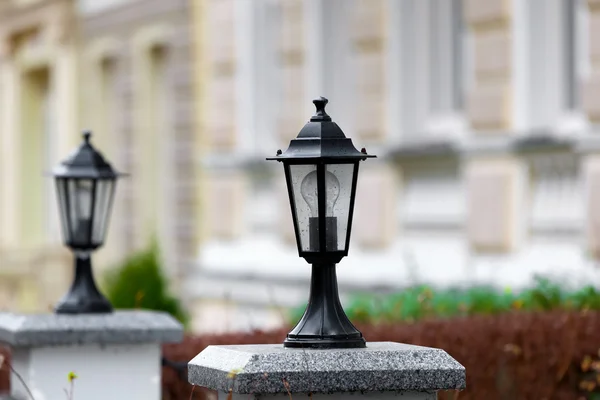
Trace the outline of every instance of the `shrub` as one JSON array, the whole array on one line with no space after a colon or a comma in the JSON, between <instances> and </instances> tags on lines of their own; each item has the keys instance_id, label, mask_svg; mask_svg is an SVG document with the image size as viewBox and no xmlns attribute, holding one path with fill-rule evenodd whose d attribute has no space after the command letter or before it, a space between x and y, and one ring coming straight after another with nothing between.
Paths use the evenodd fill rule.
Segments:
<instances>
[{"instance_id":1,"label":"shrub","mask_svg":"<svg viewBox=\"0 0 600 400\"><path fill-rule=\"evenodd\" d=\"M444 318L473 315L494 315L508 312L512 310L545 311L564 309L583 310L587 309L600 310L600 292L591 286L575 291L566 291L557 284L541 277L536 277L534 286L516 294L509 290L502 291L492 287L484 286L465 289L455 289L437 290L428 286L418 286L406 289L401 292L383 296L368 294L357 294L349 303L345 309L350 319L355 322L378 322L382 321L393 322L412 322L428 318ZM291 324L297 322L305 307L299 307L291 312L290 319Z\"/></svg>"},{"instance_id":2,"label":"shrub","mask_svg":"<svg viewBox=\"0 0 600 400\"><path fill-rule=\"evenodd\" d=\"M128 309L137 308L168 312L187 327L188 321L188 316L178 299L168 292L168 281L162 271L160 263L160 256L158 245L153 241L145 250L131 255L117 268L108 272L105 281L105 292L108 298L116 309Z\"/></svg>"}]
</instances>

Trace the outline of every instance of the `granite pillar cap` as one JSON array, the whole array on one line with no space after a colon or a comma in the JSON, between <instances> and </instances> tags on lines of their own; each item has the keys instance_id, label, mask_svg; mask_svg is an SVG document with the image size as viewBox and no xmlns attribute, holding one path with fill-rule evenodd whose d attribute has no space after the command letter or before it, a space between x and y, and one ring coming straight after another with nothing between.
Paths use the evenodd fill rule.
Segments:
<instances>
[{"instance_id":1,"label":"granite pillar cap","mask_svg":"<svg viewBox=\"0 0 600 400\"><path fill-rule=\"evenodd\" d=\"M424 347L390 342L367 342L367 348L315 350L285 348L281 345L255 345L209 346L188 364L188 378L190 383L213 390L246 394L296 393L321 393L383 391L434 391L448 389L464 389L466 385L465 368L441 349Z\"/></svg>"},{"instance_id":2,"label":"granite pillar cap","mask_svg":"<svg viewBox=\"0 0 600 400\"><path fill-rule=\"evenodd\" d=\"M28 314L0 313L0 343L15 347L35 347L83 344L118 344L163 343L180 342L183 338L183 326L168 313L143 310L120 310L112 313L102 314Z\"/></svg>"}]
</instances>

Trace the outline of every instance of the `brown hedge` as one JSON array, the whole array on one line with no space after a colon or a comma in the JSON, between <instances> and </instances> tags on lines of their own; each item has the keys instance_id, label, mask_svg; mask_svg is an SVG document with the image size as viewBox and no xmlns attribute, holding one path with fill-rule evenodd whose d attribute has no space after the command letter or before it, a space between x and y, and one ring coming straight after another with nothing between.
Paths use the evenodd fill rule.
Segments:
<instances>
[{"instance_id":1,"label":"brown hedge","mask_svg":"<svg viewBox=\"0 0 600 400\"><path fill-rule=\"evenodd\" d=\"M583 375L579 366L586 355L597 358L600 345L600 312L576 312L555 311L544 313L517 312L496 316L478 316L445 320L433 320L410 324L359 326L368 341L393 341L442 348L467 368L467 389L459 393L444 393L439 398L467 400L473 399L500 400L541 400L545 399L570 400L588 399L588 393L579 389ZM287 330L246 334L194 337L187 337L182 344L164 346L165 356L175 360L189 360L210 344L281 343ZM191 398L191 386L181 382L173 371L165 371L163 377L165 400L207 399L210 393L196 388Z\"/></svg>"},{"instance_id":2,"label":"brown hedge","mask_svg":"<svg viewBox=\"0 0 600 400\"><path fill-rule=\"evenodd\" d=\"M596 390L593 381L600 383L600 363L596 363L600 346L600 312L576 312L555 311L544 313L532 313L518 312L496 316L479 316L446 320L425 321L413 324L404 324L359 326L368 341L394 341L443 348L467 368L467 389L459 393L445 393L440 398L465 400L470 399L504 400L581 399L590 399L588 390ZM281 343L287 331L283 329L276 331L194 337L189 335L181 344L164 345L164 356L175 361L188 361L210 344L222 344ZM176 372L170 368L163 368L163 400L207 399L215 396L211 392L195 388L192 395L192 386L179 379ZM0 370L0 392L8 388L8 370L5 363ZM580 388L583 377L588 378L588 386L585 392ZM582 360L587 372L582 372Z\"/></svg>"}]
</instances>

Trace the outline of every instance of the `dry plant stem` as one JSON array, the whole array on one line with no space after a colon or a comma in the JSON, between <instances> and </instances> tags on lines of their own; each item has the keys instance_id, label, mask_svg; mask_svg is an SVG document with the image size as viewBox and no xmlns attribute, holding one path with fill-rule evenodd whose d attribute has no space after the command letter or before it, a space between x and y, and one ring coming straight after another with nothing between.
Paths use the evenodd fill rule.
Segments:
<instances>
[{"instance_id":1,"label":"dry plant stem","mask_svg":"<svg viewBox=\"0 0 600 400\"><path fill-rule=\"evenodd\" d=\"M70 384L70 388L69 390L65 389L63 389L66 395L67 399L68 400L73 400L73 393L74 385L72 381Z\"/></svg>"},{"instance_id":2,"label":"dry plant stem","mask_svg":"<svg viewBox=\"0 0 600 400\"><path fill-rule=\"evenodd\" d=\"M193 396L196 386L197 385L192 385L192 391L191 389L189 400L193 400Z\"/></svg>"},{"instance_id":3,"label":"dry plant stem","mask_svg":"<svg viewBox=\"0 0 600 400\"><path fill-rule=\"evenodd\" d=\"M292 395L289 388L289 384L285 378L282 378L283 383L286 390L289 396L289 399L292 400Z\"/></svg>"},{"instance_id":4,"label":"dry plant stem","mask_svg":"<svg viewBox=\"0 0 600 400\"><path fill-rule=\"evenodd\" d=\"M576 348L577 337L575 333L579 330L579 326L581 322L581 319L576 319L572 324L576 325L572 331L572 337L570 337L568 350L557 375L556 383L559 383L563 379L567 372L571 364L574 357L575 348ZM573 319L572 317L568 319Z\"/></svg>"},{"instance_id":5,"label":"dry plant stem","mask_svg":"<svg viewBox=\"0 0 600 400\"><path fill-rule=\"evenodd\" d=\"M11 371L18 379L27 392L29 397L32 399L30 400L35 400L34 396L22 377L13 367L10 362L5 361L5 362L9 367Z\"/></svg>"}]
</instances>

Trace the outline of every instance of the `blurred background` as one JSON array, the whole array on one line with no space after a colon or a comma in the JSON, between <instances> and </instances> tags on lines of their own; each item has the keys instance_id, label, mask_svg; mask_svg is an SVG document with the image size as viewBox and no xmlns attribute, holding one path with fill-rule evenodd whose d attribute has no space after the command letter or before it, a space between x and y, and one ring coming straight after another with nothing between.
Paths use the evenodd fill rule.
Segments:
<instances>
[{"instance_id":1,"label":"blurred background","mask_svg":"<svg viewBox=\"0 0 600 400\"><path fill-rule=\"evenodd\" d=\"M0 307L7 310L47 311L66 290L72 275L71 255L62 245L53 181L42 174L68 155L79 142L81 129L93 129L93 142L115 167L132 175L119 182L106 245L94 256L97 279L157 242L161 271L190 317L190 328L196 332L278 327L287 323L286 312L307 302L310 268L297 254L282 167L263 159L286 147L314 112L311 100L320 95L329 98L328 112L357 146L379 156L361 165L351 250L338 269L342 301L348 302L358 294L384 295L422 284L441 289L489 286L505 291L519 291L533 284L538 276L548 277L569 290L600 283L597 261L600 252L600 136L595 132L600 121L600 0L0 0Z\"/></svg>"}]
</instances>

